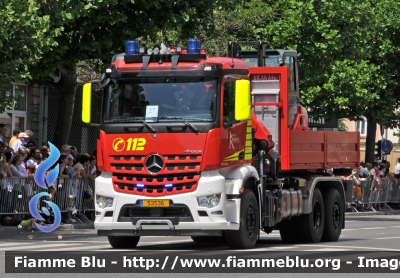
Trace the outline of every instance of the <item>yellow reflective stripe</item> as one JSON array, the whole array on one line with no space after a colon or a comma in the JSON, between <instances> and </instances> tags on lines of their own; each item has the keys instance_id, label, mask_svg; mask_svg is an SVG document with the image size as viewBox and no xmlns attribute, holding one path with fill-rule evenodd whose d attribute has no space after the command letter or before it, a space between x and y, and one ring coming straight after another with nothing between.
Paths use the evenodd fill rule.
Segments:
<instances>
[{"instance_id":1,"label":"yellow reflective stripe","mask_svg":"<svg viewBox=\"0 0 400 278\"><path fill-rule=\"evenodd\" d=\"M247 127L246 133L249 133L247 134L252 133L252 128L251 127Z\"/></svg>"},{"instance_id":2,"label":"yellow reflective stripe","mask_svg":"<svg viewBox=\"0 0 400 278\"><path fill-rule=\"evenodd\" d=\"M245 153L252 153L252 148L250 147L251 148L246 148L245 151Z\"/></svg>"},{"instance_id":3,"label":"yellow reflective stripe","mask_svg":"<svg viewBox=\"0 0 400 278\"><path fill-rule=\"evenodd\" d=\"M251 120L250 120L247 121L247 126L250 126L251 128L252 122Z\"/></svg>"},{"instance_id":4,"label":"yellow reflective stripe","mask_svg":"<svg viewBox=\"0 0 400 278\"><path fill-rule=\"evenodd\" d=\"M225 161L237 161L240 159L237 157L236 158L228 159L223 160Z\"/></svg>"},{"instance_id":5,"label":"yellow reflective stripe","mask_svg":"<svg viewBox=\"0 0 400 278\"><path fill-rule=\"evenodd\" d=\"M245 160L251 160L252 158L252 154L246 154L245 156Z\"/></svg>"},{"instance_id":6,"label":"yellow reflective stripe","mask_svg":"<svg viewBox=\"0 0 400 278\"><path fill-rule=\"evenodd\" d=\"M246 140L251 140L252 138L252 134L246 134Z\"/></svg>"},{"instance_id":7,"label":"yellow reflective stripe","mask_svg":"<svg viewBox=\"0 0 400 278\"><path fill-rule=\"evenodd\" d=\"M253 141L250 140L246 141L245 146L247 147L251 147L252 146L252 142Z\"/></svg>"}]
</instances>

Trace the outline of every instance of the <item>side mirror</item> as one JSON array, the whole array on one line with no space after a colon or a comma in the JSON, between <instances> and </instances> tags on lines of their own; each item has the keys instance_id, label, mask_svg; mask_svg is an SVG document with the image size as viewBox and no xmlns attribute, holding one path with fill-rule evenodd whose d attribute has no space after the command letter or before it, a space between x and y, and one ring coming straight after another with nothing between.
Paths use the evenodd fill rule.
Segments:
<instances>
[{"instance_id":1,"label":"side mirror","mask_svg":"<svg viewBox=\"0 0 400 278\"><path fill-rule=\"evenodd\" d=\"M250 89L250 81L246 80L237 80L235 86L235 119L236 121L240 121L250 119L251 115L251 110Z\"/></svg>"},{"instance_id":2,"label":"side mirror","mask_svg":"<svg viewBox=\"0 0 400 278\"><path fill-rule=\"evenodd\" d=\"M82 105L82 121L85 123L90 124L91 120L91 99L92 89L92 85L91 83L87 83L83 86Z\"/></svg>"}]
</instances>

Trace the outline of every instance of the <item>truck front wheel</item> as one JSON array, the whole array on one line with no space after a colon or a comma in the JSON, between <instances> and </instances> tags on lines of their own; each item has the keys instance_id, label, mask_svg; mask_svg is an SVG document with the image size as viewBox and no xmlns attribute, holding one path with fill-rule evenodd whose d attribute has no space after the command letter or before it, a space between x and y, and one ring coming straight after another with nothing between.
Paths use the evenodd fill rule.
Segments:
<instances>
[{"instance_id":1,"label":"truck front wheel","mask_svg":"<svg viewBox=\"0 0 400 278\"><path fill-rule=\"evenodd\" d=\"M342 228L342 222L343 208L342 199L337 189L333 188L326 193L325 198L325 223L323 235L322 240L325 241L337 241L340 236Z\"/></svg>"},{"instance_id":2,"label":"truck front wheel","mask_svg":"<svg viewBox=\"0 0 400 278\"><path fill-rule=\"evenodd\" d=\"M225 231L225 236L228 246L233 249L248 249L254 247L258 238L259 231L260 227L259 218L259 213L258 202L252 190L248 189L242 194L241 200L240 211L240 217L239 230L229 230Z\"/></svg>"},{"instance_id":3,"label":"truck front wheel","mask_svg":"<svg viewBox=\"0 0 400 278\"><path fill-rule=\"evenodd\" d=\"M116 249L128 249L135 248L137 245L139 241L140 237L138 236L108 236L108 240L111 246Z\"/></svg>"},{"instance_id":4,"label":"truck front wheel","mask_svg":"<svg viewBox=\"0 0 400 278\"><path fill-rule=\"evenodd\" d=\"M324 201L321 193L319 189L315 188L313 193L312 204L312 209L311 213L307 214L300 215L298 219L298 229L299 237L302 242L309 243L315 243L320 242L323 234L325 218Z\"/></svg>"}]
</instances>

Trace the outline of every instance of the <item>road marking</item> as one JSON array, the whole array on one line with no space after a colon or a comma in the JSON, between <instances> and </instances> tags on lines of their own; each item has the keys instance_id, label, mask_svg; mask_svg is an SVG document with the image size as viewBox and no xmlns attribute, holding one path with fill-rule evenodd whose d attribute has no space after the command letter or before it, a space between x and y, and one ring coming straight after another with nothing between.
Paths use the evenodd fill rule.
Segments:
<instances>
[{"instance_id":1,"label":"road marking","mask_svg":"<svg viewBox=\"0 0 400 278\"><path fill-rule=\"evenodd\" d=\"M323 245L317 244L313 245L309 245L305 244L306 245L296 245L294 246L301 247L305 247L303 246L310 247L321 247L334 248L338 247L339 248L347 248L351 247L351 248L368 250L372 251L374 250L391 251L400 251L400 249L381 248L367 247L349 246L339 246Z\"/></svg>"},{"instance_id":2,"label":"road marking","mask_svg":"<svg viewBox=\"0 0 400 278\"><path fill-rule=\"evenodd\" d=\"M163 252L190 252L201 251L199 250L188 250L190 249L184 250L160 250L142 249L115 249L110 246L108 248L102 249L94 249L89 251L94 252L103 252L107 251L122 252L148 252L152 251ZM73 250L72 250L70 251L75 251Z\"/></svg>"},{"instance_id":3,"label":"road marking","mask_svg":"<svg viewBox=\"0 0 400 278\"><path fill-rule=\"evenodd\" d=\"M181 243L188 242L186 243L193 242L192 240L176 240L172 241L166 241L150 242L140 242L140 240L138 245L153 245L162 244L177 243Z\"/></svg>"},{"instance_id":4,"label":"road marking","mask_svg":"<svg viewBox=\"0 0 400 278\"><path fill-rule=\"evenodd\" d=\"M16 246L21 246L21 241L18 242L15 242L3 243L2 242L1 247L12 246L18 245ZM36 242L34 241L30 242L26 242L26 239L23 244L26 246L33 245L35 245Z\"/></svg>"},{"instance_id":5,"label":"road marking","mask_svg":"<svg viewBox=\"0 0 400 278\"><path fill-rule=\"evenodd\" d=\"M283 247L270 247L273 249L288 249L299 248L297 247L291 246L289 247L281 246Z\"/></svg>"},{"instance_id":6,"label":"road marking","mask_svg":"<svg viewBox=\"0 0 400 278\"><path fill-rule=\"evenodd\" d=\"M353 231L358 229L343 229L342 232L347 231Z\"/></svg>"},{"instance_id":7,"label":"road marking","mask_svg":"<svg viewBox=\"0 0 400 278\"><path fill-rule=\"evenodd\" d=\"M359 228L362 229L372 230L375 229L385 229L388 227L370 227L368 228Z\"/></svg>"},{"instance_id":8,"label":"road marking","mask_svg":"<svg viewBox=\"0 0 400 278\"><path fill-rule=\"evenodd\" d=\"M48 250L49 248L60 247L71 246L75 246L75 244L66 244L62 243L58 244L47 244L50 242L46 242L46 244L44 245L35 244L35 245L28 246L27 247L25 243L19 244L15 247L11 247L13 248L11 250L8 248L0 248L0 251L8 251L25 250L39 250L44 249ZM57 250L59 249L55 250L53 251L59 251ZM24 246L21 246L22 245Z\"/></svg>"},{"instance_id":9,"label":"road marking","mask_svg":"<svg viewBox=\"0 0 400 278\"><path fill-rule=\"evenodd\" d=\"M304 250L300 250L303 251L325 251L329 252L334 251L352 251L352 249L338 248L320 248L320 249Z\"/></svg>"},{"instance_id":10,"label":"road marking","mask_svg":"<svg viewBox=\"0 0 400 278\"><path fill-rule=\"evenodd\" d=\"M385 238L373 238L376 239L399 239L400 237L387 237Z\"/></svg>"},{"instance_id":11,"label":"road marking","mask_svg":"<svg viewBox=\"0 0 400 278\"><path fill-rule=\"evenodd\" d=\"M65 248L56 248L58 249L54 251L68 251L87 250L93 250L90 248L108 248L112 247L108 244L108 246L101 244L98 245L94 246L80 246L70 245L66 245ZM51 248L54 245L50 245ZM101 245L103 246L98 246Z\"/></svg>"}]
</instances>

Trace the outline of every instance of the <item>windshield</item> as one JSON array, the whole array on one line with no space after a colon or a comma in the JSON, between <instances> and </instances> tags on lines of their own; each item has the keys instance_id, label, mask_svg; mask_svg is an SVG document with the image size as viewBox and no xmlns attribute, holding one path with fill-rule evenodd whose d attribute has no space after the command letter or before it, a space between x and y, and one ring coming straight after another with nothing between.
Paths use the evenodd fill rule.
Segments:
<instances>
[{"instance_id":1,"label":"windshield","mask_svg":"<svg viewBox=\"0 0 400 278\"><path fill-rule=\"evenodd\" d=\"M214 121L216 113L217 78L207 79L203 77L189 78L169 78L147 78L113 79L105 90L103 123L130 122L141 122L146 121L151 122L174 121Z\"/></svg>"}]
</instances>

